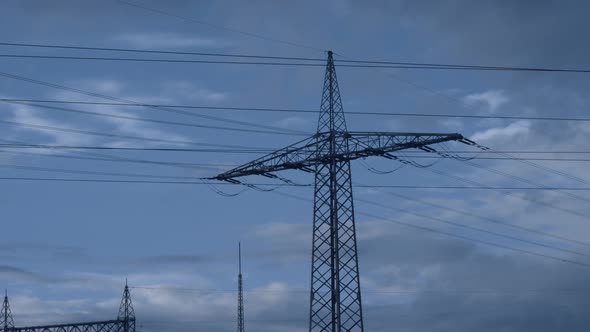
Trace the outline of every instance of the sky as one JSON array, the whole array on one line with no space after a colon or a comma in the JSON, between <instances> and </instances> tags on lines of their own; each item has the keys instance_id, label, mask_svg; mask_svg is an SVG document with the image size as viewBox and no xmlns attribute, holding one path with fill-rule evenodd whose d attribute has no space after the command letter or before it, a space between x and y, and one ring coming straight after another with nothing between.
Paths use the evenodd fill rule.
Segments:
<instances>
[{"instance_id":1,"label":"sky","mask_svg":"<svg viewBox=\"0 0 590 332\"><path fill-rule=\"evenodd\" d=\"M7 288L16 326L115 318L126 278L131 290L140 331L232 331L236 329L237 247L242 242L246 328L251 331L306 332L308 324L313 188L288 186L269 193L229 186L117 183L18 181L5 178L115 179L183 181L210 176L259 157L261 153L124 151L74 151L2 148L0 154L2 224L0 248L0 288ZM586 187L590 182L585 161L475 159L470 161L413 158L401 155L426 167L403 166L392 160L372 158L355 162L352 168L365 328L369 331L585 331L590 324L586 280L590 277L589 196L585 191L531 190L464 190L372 188L363 185L543 187ZM58 1L3 0L0 15L0 42L322 58L332 49L337 59L351 59L532 67L589 68L590 49L579 36L590 29L586 14L590 5L583 1L351 1L160 1L150 0ZM3 58L0 63L0 98L105 102L101 98L80 94L77 89L141 103L181 105L319 110L324 67L296 67ZM101 147L202 148L204 143L271 149L284 147L303 138L293 132L314 133L318 114L183 109L184 114L146 108L96 105L54 105L68 110L2 102L0 121L2 142ZM388 112L540 117L588 117L588 74L342 68L336 67L345 112ZM395 116L347 114L348 129L358 131L427 132L459 133L495 151L587 151L590 122ZM75 56L137 56L133 54L0 46L0 54ZM203 118L195 113L281 129L281 134L204 128L210 126L254 129ZM587 159L585 153L512 154L507 157ZM313 183L311 174L288 171L282 175L299 183ZM446 143L442 148L457 151L473 150L460 143ZM187 59L182 56L145 54L141 57ZM46 82L49 86L13 79L10 75ZM73 88L66 91L50 84Z\"/></svg>"}]
</instances>

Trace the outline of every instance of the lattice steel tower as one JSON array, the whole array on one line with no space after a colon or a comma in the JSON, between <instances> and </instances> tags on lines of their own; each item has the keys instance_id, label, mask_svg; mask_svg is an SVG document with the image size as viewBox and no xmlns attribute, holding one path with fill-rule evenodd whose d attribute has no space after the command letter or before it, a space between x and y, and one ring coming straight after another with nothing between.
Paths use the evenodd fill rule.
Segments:
<instances>
[{"instance_id":1,"label":"lattice steel tower","mask_svg":"<svg viewBox=\"0 0 590 332\"><path fill-rule=\"evenodd\" d=\"M126 279L126 282L119 310L117 319L123 321L124 321L123 332L135 332L135 325L136 319L134 309L132 303L131 296L128 285Z\"/></svg>"},{"instance_id":2,"label":"lattice steel tower","mask_svg":"<svg viewBox=\"0 0 590 332\"><path fill-rule=\"evenodd\" d=\"M395 151L413 148L420 148L429 151L436 151L426 145L450 141L460 141L471 144L459 134L363 132L352 132L347 129L335 69L333 54L329 50L326 68L317 134L294 144L211 178L238 184L237 178L249 175L261 175L271 178L288 181L272 173L283 170L296 169L315 173L313 237L309 332L364 332L359 273L350 163L351 160L373 156L380 156L396 160Z\"/></svg>"},{"instance_id":3,"label":"lattice steel tower","mask_svg":"<svg viewBox=\"0 0 590 332\"><path fill-rule=\"evenodd\" d=\"M83 322L43 325L27 326L14 327L11 315L7 296L5 296L4 302L1 313L0 324L3 328L3 332L92 332L135 332L135 315L132 304L129 289L126 283L122 301L119 310L117 320L111 320Z\"/></svg>"},{"instance_id":4,"label":"lattice steel tower","mask_svg":"<svg viewBox=\"0 0 590 332\"><path fill-rule=\"evenodd\" d=\"M238 318L237 331L239 332L243 332L245 331L244 326L244 314L243 291L243 283L241 265L241 243L239 243L239 263L238 286Z\"/></svg>"},{"instance_id":5,"label":"lattice steel tower","mask_svg":"<svg viewBox=\"0 0 590 332\"><path fill-rule=\"evenodd\" d=\"M5 290L5 295L0 313L0 326L2 326L4 332L8 332L10 328L14 328L14 324L7 294L7 290Z\"/></svg>"}]
</instances>

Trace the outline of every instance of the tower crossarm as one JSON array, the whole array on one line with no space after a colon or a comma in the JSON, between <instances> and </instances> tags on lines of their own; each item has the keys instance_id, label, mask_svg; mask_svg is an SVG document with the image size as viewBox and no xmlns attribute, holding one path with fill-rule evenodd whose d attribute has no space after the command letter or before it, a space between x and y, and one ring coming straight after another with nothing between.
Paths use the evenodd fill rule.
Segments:
<instances>
[{"instance_id":1,"label":"tower crossarm","mask_svg":"<svg viewBox=\"0 0 590 332\"><path fill-rule=\"evenodd\" d=\"M215 180L230 181L231 179L250 175L263 175L282 170L293 169L312 170L308 168L314 165L317 148L325 139L313 136L299 142L266 155L246 164L242 165L211 178Z\"/></svg>"},{"instance_id":2,"label":"tower crossarm","mask_svg":"<svg viewBox=\"0 0 590 332\"><path fill-rule=\"evenodd\" d=\"M9 332L78 332L82 331L95 332L122 332L126 323L124 320L108 320L106 321L87 322L63 324L47 325L38 326L18 327L13 327L8 329Z\"/></svg>"},{"instance_id":3,"label":"tower crossarm","mask_svg":"<svg viewBox=\"0 0 590 332\"><path fill-rule=\"evenodd\" d=\"M250 175L261 175L270 176L273 172L291 169L299 169L312 172L315 165L328 163L332 158L342 161L348 161L371 156L382 156L395 151L413 148L422 148L429 145L449 141L460 141L464 139L462 135L458 134L426 133L361 132L335 132L336 139L340 141L346 140L348 144L347 151L337 153L333 155L323 154L322 149L331 139L331 133L319 133L312 137L266 155L251 162L240 166L211 178L210 179L232 182L233 179Z\"/></svg>"},{"instance_id":4,"label":"tower crossarm","mask_svg":"<svg viewBox=\"0 0 590 332\"><path fill-rule=\"evenodd\" d=\"M423 148L429 145L450 141L463 141L464 137L460 134L454 133L450 134L442 133L407 133L385 132L347 132L349 154L343 159L352 160L372 156L382 156L397 151L414 148Z\"/></svg>"}]
</instances>

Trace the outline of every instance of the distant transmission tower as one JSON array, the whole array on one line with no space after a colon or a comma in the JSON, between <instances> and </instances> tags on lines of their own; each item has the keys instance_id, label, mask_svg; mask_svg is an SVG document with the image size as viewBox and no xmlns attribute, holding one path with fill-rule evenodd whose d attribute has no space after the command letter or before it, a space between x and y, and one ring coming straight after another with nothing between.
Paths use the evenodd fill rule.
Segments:
<instances>
[{"instance_id":1,"label":"distant transmission tower","mask_svg":"<svg viewBox=\"0 0 590 332\"><path fill-rule=\"evenodd\" d=\"M261 175L291 183L279 177L274 172L291 169L315 173L313 240L309 332L353 332L364 331L354 215L350 161L371 156L380 156L391 159L399 159L394 153L401 150L418 148L433 152L429 145L449 141L459 141L472 145L471 141L465 139L459 134L420 133L356 132L347 130L336 74L332 51L329 51L327 61L317 133L312 136L294 144L211 178L238 184L237 178L249 175Z\"/></svg>"},{"instance_id":2,"label":"distant transmission tower","mask_svg":"<svg viewBox=\"0 0 590 332\"><path fill-rule=\"evenodd\" d=\"M93 332L135 332L135 315L131 300L129 289L126 282L124 293L119 310L117 319L113 320L82 322L57 324L14 327L7 296L5 296L4 301L0 315L0 326L3 327L3 332Z\"/></svg>"},{"instance_id":3,"label":"distant transmission tower","mask_svg":"<svg viewBox=\"0 0 590 332\"><path fill-rule=\"evenodd\" d=\"M237 331L239 332L243 332L245 331L244 324L244 314L243 291L243 284L241 268L241 243L239 243L239 263L238 286L238 322Z\"/></svg>"},{"instance_id":4,"label":"distant transmission tower","mask_svg":"<svg viewBox=\"0 0 590 332\"><path fill-rule=\"evenodd\" d=\"M2 326L4 332L8 332L10 328L14 328L14 324L7 294L7 290L5 290L5 295L4 299L0 313L1 317L0 318L0 326Z\"/></svg>"},{"instance_id":5,"label":"distant transmission tower","mask_svg":"<svg viewBox=\"0 0 590 332\"><path fill-rule=\"evenodd\" d=\"M128 285L126 280L123 296L121 302L117 319L124 321L123 332L135 332L135 323L136 321L134 309L132 303L131 296Z\"/></svg>"}]
</instances>

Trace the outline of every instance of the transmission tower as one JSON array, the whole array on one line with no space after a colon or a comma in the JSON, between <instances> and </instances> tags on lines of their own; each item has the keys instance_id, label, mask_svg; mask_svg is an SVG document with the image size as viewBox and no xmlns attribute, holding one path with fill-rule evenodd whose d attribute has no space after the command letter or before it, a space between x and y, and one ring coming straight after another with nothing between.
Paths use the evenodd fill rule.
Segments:
<instances>
[{"instance_id":1,"label":"transmission tower","mask_svg":"<svg viewBox=\"0 0 590 332\"><path fill-rule=\"evenodd\" d=\"M3 332L91 332L135 332L135 315L131 300L129 289L126 282L123 298L119 310L117 320L111 320L84 322L57 324L29 326L14 327L11 315L7 296L5 296L0 319L0 324L3 328Z\"/></svg>"},{"instance_id":2,"label":"transmission tower","mask_svg":"<svg viewBox=\"0 0 590 332\"><path fill-rule=\"evenodd\" d=\"M244 324L244 314L243 291L243 284L241 268L241 243L239 243L239 263L238 286L238 322L237 331L239 332L243 332L245 331Z\"/></svg>"},{"instance_id":3,"label":"transmission tower","mask_svg":"<svg viewBox=\"0 0 590 332\"><path fill-rule=\"evenodd\" d=\"M460 141L467 144L473 144L458 134L423 133L356 132L347 130L335 69L333 54L329 50L326 68L317 133L308 138L211 178L232 183L241 184L238 178L250 175L261 175L291 183L273 173L281 170L298 169L315 174L313 234L309 332L364 332L354 214L350 162L356 159L374 156L380 156L391 159L399 159L394 153L401 150L416 148L433 151L428 145L449 141Z\"/></svg>"},{"instance_id":4,"label":"transmission tower","mask_svg":"<svg viewBox=\"0 0 590 332\"><path fill-rule=\"evenodd\" d=\"M5 290L5 295L0 313L1 317L0 318L0 326L2 326L4 332L8 332L10 328L14 328L14 324L7 294L7 290Z\"/></svg>"},{"instance_id":5,"label":"transmission tower","mask_svg":"<svg viewBox=\"0 0 590 332\"><path fill-rule=\"evenodd\" d=\"M123 296L121 302L117 319L124 322L123 328L123 332L135 332L135 323L136 321L134 309L132 303L131 296L128 285L126 280Z\"/></svg>"}]
</instances>

